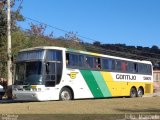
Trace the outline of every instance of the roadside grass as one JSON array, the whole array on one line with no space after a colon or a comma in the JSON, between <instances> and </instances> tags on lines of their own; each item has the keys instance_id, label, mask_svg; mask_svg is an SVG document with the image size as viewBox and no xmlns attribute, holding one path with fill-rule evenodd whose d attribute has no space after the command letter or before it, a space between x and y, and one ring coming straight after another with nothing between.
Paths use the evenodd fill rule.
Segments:
<instances>
[{"instance_id":1,"label":"roadside grass","mask_svg":"<svg viewBox=\"0 0 160 120\"><path fill-rule=\"evenodd\" d=\"M57 101L37 102L9 103L4 103L0 104L0 113L3 114L160 114L160 97L146 97L144 98L118 98L98 99L81 100L65 101Z\"/></svg>"}]
</instances>

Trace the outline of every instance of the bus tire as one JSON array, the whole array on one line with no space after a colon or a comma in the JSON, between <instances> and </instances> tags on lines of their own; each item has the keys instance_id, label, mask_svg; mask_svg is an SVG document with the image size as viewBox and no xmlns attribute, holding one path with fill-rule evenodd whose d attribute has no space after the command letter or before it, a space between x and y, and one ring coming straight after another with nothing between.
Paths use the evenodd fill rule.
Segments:
<instances>
[{"instance_id":1,"label":"bus tire","mask_svg":"<svg viewBox=\"0 0 160 120\"><path fill-rule=\"evenodd\" d=\"M0 94L0 100L2 100L3 96L3 95Z\"/></svg>"},{"instance_id":2,"label":"bus tire","mask_svg":"<svg viewBox=\"0 0 160 120\"><path fill-rule=\"evenodd\" d=\"M140 87L137 92L137 97L142 97L144 93L143 89L144 88Z\"/></svg>"},{"instance_id":3,"label":"bus tire","mask_svg":"<svg viewBox=\"0 0 160 120\"><path fill-rule=\"evenodd\" d=\"M62 89L60 93L60 97L59 95L60 98L58 98L62 101L66 101L74 99L73 98L72 92L69 88L65 87L63 88Z\"/></svg>"},{"instance_id":4,"label":"bus tire","mask_svg":"<svg viewBox=\"0 0 160 120\"><path fill-rule=\"evenodd\" d=\"M130 98L135 98L137 95L137 91L135 87L132 87L130 91Z\"/></svg>"}]
</instances>

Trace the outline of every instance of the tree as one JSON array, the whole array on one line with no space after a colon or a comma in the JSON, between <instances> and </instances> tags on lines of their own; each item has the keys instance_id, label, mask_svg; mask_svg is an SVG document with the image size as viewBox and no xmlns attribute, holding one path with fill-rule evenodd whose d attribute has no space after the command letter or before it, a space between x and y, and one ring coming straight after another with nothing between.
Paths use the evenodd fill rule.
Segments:
<instances>
[{"instance_id":1,"label":"tree","mask_svg":"<svg viewBox=\"0 0 160 120\"><path fill-rule=\"evenodd\" d=\"M46 36L44 34L46 29L46 25L40 24L35 24L31 23L30 25L30 29L27 30L27 34L31 35L30 36L34 35L35 36Z\"/></svg>"},{"instance_id":2,"label":"tree","mask_svg":"<svg viewBox=\"0 0 160 120\"><path fill-rule=\"evenodd\" d=\"M159 50L158 46L154 45L151 47L151 52L158 53L159 51Z\"/></svg>"},{"instance_id":3,"label":"tree","mask_svg":"<svg viewBox=\"0 0 160 120\"><path fill-rule=\"evenodd\" d=\"M137 46L137 50L141 50L142 52L143 48L142 46L141 46Z\"/></svg>"},{"instance_id":4,"label":"tree","mask_svg":"<svg viewBox=\"0 0 160 120\"><path fill-rule=\"evenodd\" d=\"M1 65L3 69L0 69L0 77L6 77L7 59L8 59L6 51L7 49L7 43L6 45L7 41L7 13L6 15L7 11L7 0L1 0L0 3L0 67ZM20 9L14 11L11 9L12 10L11 13L11 34L17 31L18 29L19 31L19 29L16 24L18 20L19 21L23 21L24 19L22 15L20 13ZM11 0L11 7L12 9L15 4L15 1L19 1L17 0Z\"/></svg>"},{"instance_id":5,"label":"tree","mask_svg":"<svg viewBox=\"0 0 160 120\"><path fill-rule=\"evenodd\" d=\"M71 40L76 42L80 42L80 40L77 36L77 31L76 33L74 32L69 32L65 34L65 39L67 40Z\"/></svg>"},{"instance_id":6,"label":"tree","mask_svg":"<svg viewBox=\"0 0 160 120\"><path fill-rule=\"evenodd\" d=\"M8 0L2 0L0 3L1 3L0 6L1 6L0 13L0 37L6 36L7 26L7 13L6 15L7 11L7 3L6 1ZM20 13L20 9L13 11L11 11L11 27L12 31L18 28L16 24L18 20L19 21L24 21L24 19L22 15ZM15 4L15 0L11 0L11 7L12 9ZM21 8L20 6L19 8Z\"/></svg>"}]
</instances>

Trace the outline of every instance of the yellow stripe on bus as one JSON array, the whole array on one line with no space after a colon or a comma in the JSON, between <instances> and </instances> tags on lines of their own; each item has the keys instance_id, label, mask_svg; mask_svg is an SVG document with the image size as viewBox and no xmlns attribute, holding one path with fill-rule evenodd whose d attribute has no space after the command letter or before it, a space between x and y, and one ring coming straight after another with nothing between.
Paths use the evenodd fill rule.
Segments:
<instances>
[{"instance_id":1,"label":"yellow stripe on bus","mask_svg":"<svg viewBox=\"0 0 160 120\"><path fill-rule=\"evenodd\" d=\"M129 96L130 94L130 90L134 85L138 91L138 89L141 85L144 89L144 94L150 94L154 92L152 92L153 86L153 84L149 82L128 82L114 81L111 73L109 72L101 72L102 75L105 81L112 96Z\"/></svg>"}]
</instances>

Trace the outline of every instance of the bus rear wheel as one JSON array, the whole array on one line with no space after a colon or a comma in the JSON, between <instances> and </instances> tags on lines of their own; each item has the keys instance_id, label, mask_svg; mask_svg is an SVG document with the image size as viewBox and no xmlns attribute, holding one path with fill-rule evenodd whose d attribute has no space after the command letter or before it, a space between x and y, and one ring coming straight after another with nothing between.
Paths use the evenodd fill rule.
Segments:
<instances>
[{"instance_id":1,"label":"bus rear wheel","mask_svg":"<svg viewBox=\"0 0 160 120\"><path fill-rule=\"evenodd\" d=\"M137 92L136 88L132 87L130 91L130 98L135 98L137 96Z\"/></svg>"},{"instance_id":2,"label":"bus rear wheel","mask_svg":"<svg viewBox=\"0 0 160 120\"><path fill-rule=\"evenodd\" d=\"M60 100L65 101L74 99L73 98L73 96L71 90L68 88L66 87L62 89L60 93Z\"/></svg>"},{"instance_id":3,"label":"bus rear wheel","mask_svg":"<svg viewBox=\"0 0 160 120\"><path fill-rule=\"evenodd\" d=\"M142 88L139 88L137 93L137 97L142 97L144 93Z\"/></svg>"}]
</instances>

